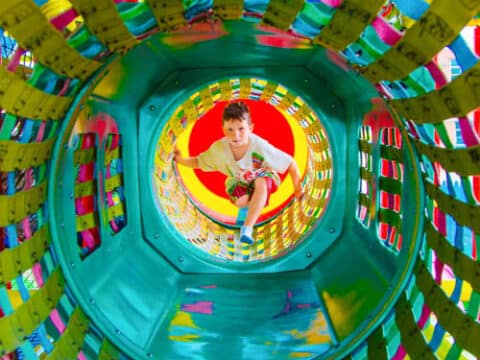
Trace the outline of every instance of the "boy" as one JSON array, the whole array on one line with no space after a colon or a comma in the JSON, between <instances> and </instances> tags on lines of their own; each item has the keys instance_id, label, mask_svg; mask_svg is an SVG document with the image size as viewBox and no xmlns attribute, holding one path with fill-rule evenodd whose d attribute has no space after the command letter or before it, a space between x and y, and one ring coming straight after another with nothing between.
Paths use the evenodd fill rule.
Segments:
<instances>
[{"instance_id":1,"label":"boy","mask_svg":"<svg viewBox=\"0 0 480 360\"><path fill-rule=\"evenodd\" d=\"M283 173L288 170L293 182L296 198L301 199L303 195L303 188L298 168L295 160L288 154L280 150L253 133L253 125L248 107L244 102L233 102L224 108L222 119L222 127L225 137L213 143L208 150L195 157L184 157L176 148L174 154L174 160L178 163L191 168L199 168L205 171L218 171L223 173L227 176L226 189L232 203L238 207L248 207L247 215L240 232L240 241L249 244L253 244L254 240L252 236L253 227L260 215L262 210L268 203L270 195L277 190L280 180L278 173Z\"/></svg>"}]
</instances>

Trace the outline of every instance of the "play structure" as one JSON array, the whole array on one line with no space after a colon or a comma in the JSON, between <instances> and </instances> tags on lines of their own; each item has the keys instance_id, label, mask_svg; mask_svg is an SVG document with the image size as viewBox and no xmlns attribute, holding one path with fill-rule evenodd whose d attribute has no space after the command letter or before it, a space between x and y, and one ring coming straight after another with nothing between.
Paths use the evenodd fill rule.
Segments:
<instances>
[{"instance_id":1,"label":"play structure","mask_svg":"<svg viewBox=\"0 0 480 360\"><path fill-rule=\"evenodd\" d=\"M480 111L480 31L477 18L480 2L473 0L74 0L8 0L0 4L0 359L273 359L477 359L480 355ZM175 146L187 155L196 156L221 136L221 113L227 103L242 100L250 106L255 132L296 159L306 196L295 200L291 178L285 177L254 228L255 244L240 243L239 230L247 211L233 206L225 195L223 176L177 165L172 159Z\"/></svg>"}]
</instances>

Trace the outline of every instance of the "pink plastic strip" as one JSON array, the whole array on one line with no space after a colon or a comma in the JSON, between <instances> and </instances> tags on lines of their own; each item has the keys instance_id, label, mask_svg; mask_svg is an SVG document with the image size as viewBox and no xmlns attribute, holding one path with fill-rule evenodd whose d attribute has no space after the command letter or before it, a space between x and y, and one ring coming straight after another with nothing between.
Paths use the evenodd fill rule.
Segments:
<instances>
[{"instance_id":1,"label":"pink plastic strip","mask_svg":"<svg viewBox=\"0 0 480 360\"><path fill-rule=\"evenodd\" d=\"M61 30L62 30L69 24L77 17L78 17L78 13L72 8L61 14L51 19L50 22L56 29Z\"/></svg>"},{"instance_id":2,"label":"pink plastic strip","mask_svg":"<svg viewBox=\"0 0 480 360\"><path fill-rule=\"evenodd\" d=\"M407 353L406 353L405 349L401 343L397 351L393 357L392 356L392 360L401 360L405 359Z\"/></svg>"},{"instance_id":3,"label":"pink plastic strip","mask_svg":"<svg viewBox=\"0 0 480 360\"><path fill-rule=\"evenodd\" d=\"M88 360L84 354L83 351L80 351L78 355L77 360Z\"/></svg>"},{"instance_id":4,"label":"pink plastic strip","mask_svg":"<svg viewBox=\"0 0 480 360\"><path fill-rule=\"evenodd\" d=\"M448 83L446 78L444 74L436 63L432 61L431 61L425 65L425 67L430 73L437 87L437 88L442 87Z\"/></svg>"},{"instance_id":5,"label":"pink plastic strip","mask_svg":"<svg viewBox=\"0 0 480 360\"><path fill-rule=\"evenodd\" d=\"M50 318L55 326L61 335L64 332L66 327L59 314L57 309L53 309L50 315Z\"/></svg>"},{"instance_id":6,"label":"pink plastic strip","mask_svg":"<svg viewBox=\"0 0 480 360\"><path fill-rule=\"evenodd\" d=\"M36 142L40 142L44 140L43 139L45 132L46 122L41 122L37 133Z\"/></svg>"},{"instance_id":7,"label":"pink plastic strip","mask_svg":"<svg viewBox=\"0 0 480 360\"><path fill-rule=\"evenodd\" d=\"M377 16L371 24L377 33L377 34L384 43L390 46L394 46L402 37L401 33L393 27L382 17Z\"/></svg>"},{"instance_id":8,"label":"pink plastic strip","mask_svg":"<svg viewBox=\"0 0 480 360\"><path fill-rule=\"evenodd\" d=\"M321 0L323 3L331 7L336 8L340 6L342 2L342 0Z\"/></svg>"},{"instance_id":9,"label":"pink plastic strip","mask_svg":"<svg viewBox=\"0 0 480 360\"><path fill-rule=\"evenodd\" d=\"M32 233L31 230L29 217L28 216L22 220L25 236L26 239L28 239L32 237Z\"/></svg>"},{"instance_id":10,"label":"pink plastic strip","mask_svg":"<svg viewBox=\"0 0 480 360\"><path fill-rule=\"evenodd\" d=\"M33 265L32 270L33 273L36 281L39 287L43 287L44 283L42 272L42 269L40 263L37 263Z\"/></svg>"},{"instance_id":11,"label":"pink plastic strip","mask_svg":"<svg viewBox=\"0 0 480 360\"><path fill-rule=\"evenodd\" d=\"M470 146L474 146L478 144L479 143L475 134L467 117L460 117L458 119L463 141L464 141L465 145Z\"/></svg>"}]
</instances>

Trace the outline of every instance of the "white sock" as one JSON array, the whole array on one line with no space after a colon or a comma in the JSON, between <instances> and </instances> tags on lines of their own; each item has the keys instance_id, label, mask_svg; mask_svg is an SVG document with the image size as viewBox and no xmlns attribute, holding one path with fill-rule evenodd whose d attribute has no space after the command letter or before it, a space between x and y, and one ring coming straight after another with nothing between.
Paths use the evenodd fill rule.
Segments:
<instances>
[{"instance_id":1,"label":"white sock","mask_svg":"<svg viewBox=\"0 0 480 360\"><path fill-rule=\"evenodd\" d=\"M241 229L241 235L246 235L250 237L252 237L253 231L253 227L251 226L242 226Z\"/></svg>"}]
</instances>

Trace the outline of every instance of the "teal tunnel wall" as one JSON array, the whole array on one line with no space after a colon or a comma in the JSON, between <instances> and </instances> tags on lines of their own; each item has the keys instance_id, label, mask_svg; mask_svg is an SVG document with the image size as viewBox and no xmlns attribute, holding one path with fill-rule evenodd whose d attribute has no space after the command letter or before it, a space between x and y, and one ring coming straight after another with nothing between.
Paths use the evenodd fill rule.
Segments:
<instances>
[{"instance_id":1,"label":"teal tunnel wall","mask_svg":"<svg viewBox=\"0 0 480 360\"><path fill-rule=\"evenodd\" d=\"M113 3L105 1L98 7L83 1L56 7L50 2L5 4L3 48L11 41L34 54L33 72L24 59L15 63L15 47L7 56L1 72L5 90L2 96L2 173L6 184L2 191L2 231L0 349L6 357L110 358L215 359L221 356L271 358L473 358L478 355L478 272L476 222L477 207L476 188L478 131L474 115L476 100L474 53L457 55L464 75L448 84L419 59L405 61L388 55L403 44L418 44L414 16L400 3L372 3L366 17L359 17L348 6L331 3L246 2L221 6L216 2L170 3L162 11L161 2ZM206 84L226 81L230 83L229 96L252 98L252 89L263 81L284 86L293 97L275 94L294 114L300 110L296 102L300 97L322 121L331 151L332 189L324 213L294 247L266 261L225 261L203 252L185 240L169 221L168 212L157 205L152 179L156 143L178 107ZM369 24L380 16L389 20L392 32L397 24L386 13L390 5L414 23L400 42L389 49L371 34ZM463 2L454 21L446 16L450 7L439 1L424 9L426 20L438 16L445 21L444 28L459 30L477 14L475 5ZM45 36L38 41L19 16L26 7ZM321 35L298 34L300 21L313 21ZM431 57L455 38L429 39ZM451 116L462 137L448 144L450 126L441 121ZM74 28L63 28L64 43L59 42L59 30L73 14L83 16ZM382 194L401 200L400 208L382 204ZM355 19L353 30L332 31L346 20ZM383 174L392 163L402 175ZM452 181L460 177L463 193L453 189ZM460 105L451 108L448 90ZM58 15L51 19L49 3ZM424 105L437 104L436 113ZM290 35L266 24L285 30L290 26ZM63 48L63 58L52 56ZM391 236L382 240L382 228ZM461 98L467 88L472 95Z\"/></svg>"}]
</instances>

